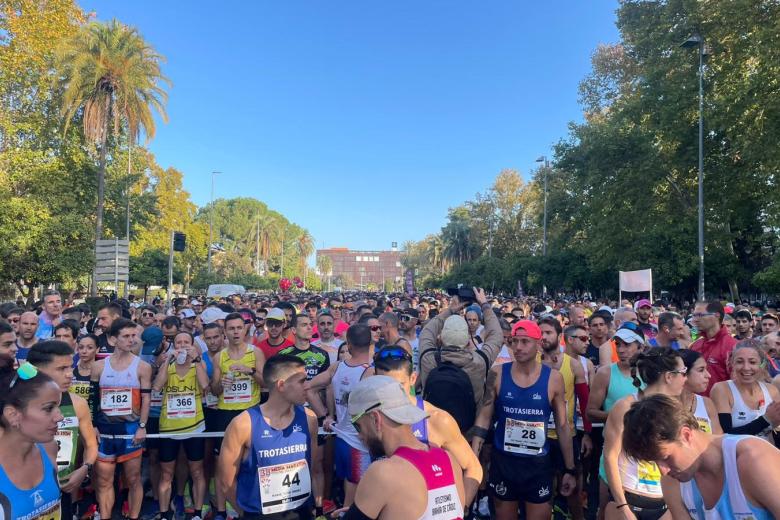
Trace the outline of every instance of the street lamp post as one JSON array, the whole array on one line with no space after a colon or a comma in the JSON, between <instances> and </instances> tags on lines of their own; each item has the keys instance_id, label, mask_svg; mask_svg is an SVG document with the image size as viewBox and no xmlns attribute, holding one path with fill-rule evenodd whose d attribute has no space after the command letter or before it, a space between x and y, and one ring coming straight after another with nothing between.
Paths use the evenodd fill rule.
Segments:
<instances>
[{"instance_id":1,"label":"street lamp post","mask_svg":"<svg viewBox=\"0 0 780 520\"><path fill-rule=\"evenodd\" d=\"M544 205L543 214L543 256L546 256L547 250L547 210L548 188L548 183L549 163L545 155L536 159L536 162L543 163L544 173L544 189L543 201Z\"/></svg>"},{"instance_id":2,"label":"street lamp post","mask_svg":"<svg viewBox=\"0 0 780 520\"><path fill-rule=\"evenodd\" d=\"M209 274L212 272L212 258L213 236L213 224L214 202L214 194L215 176L222 172L216 171L212 171L211 178L211 195L209 217L209 233L208 256L208 265L207 270Z\"/></svg>"},{"instance_id":3,"label":"street lamp post","mask_svg":"<svg viewBox=\"0 0 780 520\"><path fill-rule=\"evenodd\" d=\"M684 48L692 48L697 47L699 52L698 81L699 79L699 123L698 146L698 246L699 266L698 297L701 302L705 299L704 273L704 199L703 178L704 174L703 169L703 136L704 132L703 121L703 110L704 106L703 97L703 76L704 60L706 53L704 41L703 37L699 33L695 33L680 45Z\"/></svg>"}]
</instances>

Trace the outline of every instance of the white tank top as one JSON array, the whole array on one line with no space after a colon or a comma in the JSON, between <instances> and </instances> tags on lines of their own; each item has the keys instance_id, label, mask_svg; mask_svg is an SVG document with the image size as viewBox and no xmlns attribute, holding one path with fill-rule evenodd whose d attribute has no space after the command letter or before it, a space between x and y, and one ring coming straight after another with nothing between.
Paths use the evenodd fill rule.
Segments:
<instances>
[{"instance_id":1,"label":"white tank top","mask_svg":"<svg viewBox=\"0 0 780 520\"><path fill-rule=\"evenodd\" d=\"M737 427L745 425L751 422L765 413L767 406L773 401L765 383L759 381L759 385L763 394L763 402L758 409L750 409L744 401L739 390L733 381L727 380L728 386L732 394L734 404L731 413L733 427ZM767 427L764 431L755 435L771 442L771 427Z\"/></svg>"},{"instance_id":2,"label":"white tank top","mask_svg":"<svg viewBox=\"0 0 780 520\"><path fill-rule=\"evenodd\" d=\"M365 452L368 451L361 441L348 413L348 400L351 390L357 385L365 371L368 369L368 365L362 364L356 366L352 366L342 361L337 367L332 380L332 385L334 394L336 409L336 422L333 428L337 436L355 449Z\"/></svg>"},{"instance_id":3,"label":"white tank top","mask_svg":"<svg viewBox=\"0 0 780 520\"><path fill-rule=\"evenodd\" d=\"M695 406L694 415L697 420L701 430L706 433L712 433L712 424L706 407L704 398L699 395L694 395L696 404Z\"/></svg>"},{"instance_id":4,"label":"white tank top","mask_svg":"<svg viewBox=\"0 0 780 520\"><path fill-rule=\"evenodd\" d=\"M134 422L139 420L141 407L140 382L138 375L138 367L141 359L135 356L127 368L120 370L115 370L111 364L112 356L108 356L105 360L103 369L99 379L100 393L100 404L101 412L99 419L111 422Z\"/></svg>"},{"instance_id":5,"label":"white tank top","mask_svg":"<svg viewBox=\"0 0 780 520\"><path fill-rule=\"evenodd\" d=\"M712 509L706 509L703 500L694 478L687 482L680 482L680 491L685 506L692 518L696 520L709 520L748 519L761 520L773 518L768 510L751 505L746 498L742 487L737 465L736 454L737 443L751 436L745 436L725 435L722 441L724 483L721 495Z\"/></svg>"}]
</instances>

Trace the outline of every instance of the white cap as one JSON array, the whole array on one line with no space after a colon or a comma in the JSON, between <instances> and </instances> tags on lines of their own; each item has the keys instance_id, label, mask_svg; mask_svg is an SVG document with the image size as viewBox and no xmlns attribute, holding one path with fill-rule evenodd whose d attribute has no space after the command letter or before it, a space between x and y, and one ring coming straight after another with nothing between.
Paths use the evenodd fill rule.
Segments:
<instances>
[{"instance_id":1,"label":"white cap","mask_svg":"<svg viewBox=\"0 0 780 520\"><path fill-rule=\"evenodd\" d=\"M376 375L361 380L349 394L348 405L348 413L353 417L374 410L380 411L396 423L409 425L419 422L430 415L410 402L408 395L398 381L388 376Z\"/></svg>"},{"instance_id":2,"label":"white cap","mask_svg":"<svg viewBox=\"0 0 780 520\"><path fill-rule=\"evenodd\" d=\"M201 320L204 324L209 324L214 322L218 320L224 320L228 313L226 313L217 307L209 307L203 311L200 316Z\"/></svg>"}]
</instances>

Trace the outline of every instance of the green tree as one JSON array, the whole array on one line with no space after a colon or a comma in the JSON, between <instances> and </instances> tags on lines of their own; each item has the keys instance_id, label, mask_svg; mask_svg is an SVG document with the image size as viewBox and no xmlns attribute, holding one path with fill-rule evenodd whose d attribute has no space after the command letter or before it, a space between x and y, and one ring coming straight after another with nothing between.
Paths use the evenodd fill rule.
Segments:
<instances>
[{"instance_id":1,"label":"green tree","mask_svg":"<svg viewBox=\"0 0 780 520\"><path fill-rule=\"evenodd\" d=\"M155 136L154 110L167 120L164 105L168 97L161 85L168 81L161 71L160 64L163 58L148 45L136 30L114 20L106 24L93 22L83 27L65 44L59 57L57 69L63 93L61 110L65 120L65 131L77 115L81 118L85 138L95 146L98 158L97 201L95 235L97 239L103 238L103 217L106 173L109 147L118 141L124 124L131 143L136 142L141 132L145 134L147 141Z\"/></svg>"}]
</instances>

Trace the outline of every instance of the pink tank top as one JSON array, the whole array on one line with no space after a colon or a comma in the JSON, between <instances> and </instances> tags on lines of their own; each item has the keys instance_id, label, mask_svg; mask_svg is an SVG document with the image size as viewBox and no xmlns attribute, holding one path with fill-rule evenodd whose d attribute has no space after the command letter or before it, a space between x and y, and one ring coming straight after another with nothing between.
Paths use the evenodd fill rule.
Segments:
<instances>
[{"instance_id":1,"label":"pink tank top","mask_svg":"<svg viewBox=\"0 0 780 520\"><path fill-rule=\"evenodd\" d=\"M425 480L428 494L428 501L425 511L419 520L462 520L464 511L456 485L449 456L443 449L431 446L426 450L416 450L405 447L398 448L394 454L410 462L419 472Z\"/></svg>"}]
</instances>

